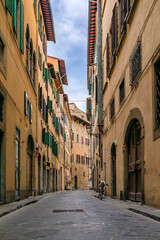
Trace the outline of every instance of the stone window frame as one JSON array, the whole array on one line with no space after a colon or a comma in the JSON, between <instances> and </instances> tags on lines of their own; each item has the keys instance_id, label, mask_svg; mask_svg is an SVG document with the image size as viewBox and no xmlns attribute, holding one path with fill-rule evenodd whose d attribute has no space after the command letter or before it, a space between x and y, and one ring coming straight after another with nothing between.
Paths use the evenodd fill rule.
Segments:
<instances>
[{"instance_id":1,"label":"stone window frame","mask_svg":"<svg viewBox=\"0 0 160 240\"><path fill-rule=\"evenodd\" d=\"M0 29L0 40L1 40L3 45L4 45L3 57L3 61L4 62L0 63L0 70L5 78L6 80L6 66L7 52L6 46L7 46L5 39Z\"/></svg>"}]
</instances>

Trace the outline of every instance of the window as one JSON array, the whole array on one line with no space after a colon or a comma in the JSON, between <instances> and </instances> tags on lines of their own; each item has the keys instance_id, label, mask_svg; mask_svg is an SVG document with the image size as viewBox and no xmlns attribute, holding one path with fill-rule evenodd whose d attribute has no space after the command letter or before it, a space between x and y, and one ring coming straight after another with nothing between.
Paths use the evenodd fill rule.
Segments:
<instances>
[{"instance_id":1,"label":"window","mask_svg":"<svg viewBox=\"0 0 160 240\"><path fill-rule=\"evenodd\" d=\"M117 3L116 3L113 10L112 20L111 27L111 31L112 47L112 60L113 62L116 52L116 51L118 44L118 16L117 7Z\"/></svg>"},{"instance_id":2,"label":"window","mask_svg":"<svg viewBox=\"0 0 160 240\"><path fill-rule=\"evenodd\" d=\"M81 156L81 164L83 164L84 166L85 162L85 157L83 156Z\"/></svg>"},{"instance_id":3,"label":"window","mask_svg":"<svg viewBox=\"0 0 160 240\"><path fill-rule=\"evenodd\" d=\"M80 155L76 155L76 163L79 164L80 164Z\"/></svg>"},{"instance_id":4,"label":"window","mask_svg":"<svg viewBox=\"0 0 160 240\"><path fill-rule=\"evenodd\" d=\"M30 63L30 36L29 27L27 23L26 36L26 66L29 71Z\"/></svg>"},{"instance_id":5,"label":"window","mask_svg":"<svg viewBox=\"0 0 160 240\"><path fill-rule=\"evenodd\" d=\"M4 50L5 46L1 38L0 39L0 64L3 65L4 65Z\"/></svg>"},{"instance_id":6,"label":"window","mask_svg":"<svg viewBox=\"0 0 160 240\"><path fill-rule=\"evenodd\" d=\"M85 172L83 172L83 177L85 177Z\"/></svg>"},{"instance_id":7,"label":"window","mask_svg":"<svg viewBox=\"0 0 160 240\"><path fill-rule=\"evenodd\" d=\"M124 79L123 79L120 85L119 89L120 103L121 104L125 96L125 86Z\"/></svg>"},{"instance_id":8,"label":"window","mask_svg":"<svg viewBox=\"0 0 160 240\"><path fill-rule=\"evenodd\" d=\"M141 71L141 45L140 41L139 41L136 46L132 54L130 61L130 82L131 86L135 84L134 83L138 80L138 76L140 75Z\"/></svg>"},{"instance_id":9,"label":"window","mask_svg":"<svg viewBox=\"0 0 160 240\"><path fill-rule=\"evenodd\" d=\"M107 66L107 77L109 75L110 69L110 37L108 32L106 41L107 49L107 55L106 53L107 60L106 58Z\"/></svg>"},{"instance_id":10,"label":"window","mask_svg":"<svg viewBox=\"0 0 160 240\"><path fill-rule=\"evenodd\" d=\"M84 144L84 137L82 135L82 142L80 143Z\"/></svg>"},{"instance_id":11,"label":"window","mask_svg":"<svg viewBox=\"0 0 160 240\"><path fill-rule=\"evenodd\" d=\"M75 168L75 171L77 171L77 168Z\"/></svg>"},{"instance_id":12,"label":"window","mask_svg":"<svg viewBox=\"0 0 160 240\"><path fill-rule=\"evenodd\" d=\"M96 87L95 92L95 103L97 106L98 100L98 77L96 75L95 82L95 89Z\"/></svg>"},{"instance_id":13,"label":"window","mask_svg":"<svg viewBox=\"0 0 160 240\"><path fill-rule=\"evenodd\" d=\"M74 133L72 133L72 139L74 142Z\"/></svg>"},{"instance_id":14,"label":"window","mask_svg":"<svg viewBox=\"0 0 160 240\"><path fill-rule=\"evenodd\" d=\"M72 155L72 163L74 163L74 152Z\"/></svg>"},{"instance_id":15,"label":"window","mask_svg":"<svg viewBox=\"0 0 160 240\"><path fill-rule=\"evenodd\" d=\"M112 98L110 102L110 119L111 121L115 113L115 107L114 98Z\"/></svg>"},{"instance_id":16,"label":"window","mask_svg":"<svg viewBox=\"0 0 160 240\"><path fill-rule=\"evenodd\" d=\"M33 0L34 7L35 15L37 11L37 0Z\"/></svg>"},{"instance_id":17,"label":"window","mask_svg":"<svg viewBox=\"0 0 160 240\"><path fill-rule=\"evenodd\" d=\"M77 143L79 143L79 135L77 133Z\"/></svg>"},{"instance_id":18,"label":"window","mask_svg":"<svg viewBox=\"0 0 160 240\"><path fill-rule=\"evenodd\" d=\"M90 158L86 157L86 165L89 165L89 159Z\"/></svg>"},{"instance_id":19,"label":"window","mask_svg":"<svg viewBox=\"0 0 160 240\"><path fill-rule=\"evenodd\" d=\"M3 122L3 108L4 98L0 93L0 122Z\"/></svg>"},{"instance_id":20,"label":"window","mask_svg":"<svg viewBox=\"0 0 160 240\"><path fill-rule=\"evenodd\" d=\"M120 4L119 2L120 8L119 7L120 11L120 33L122 34L126 27L126 20L130 10L130 0L119 0Z\"/></svg>"},{"instance_id":21,"label":"window","mask_svg":"<svg viewBox=\"0 0 160 240\"><path fill-rule=\"evenodd\" d=\"M36 54L34 50L33 57L33 84L35 88L36 80Z\"/></svg>"},{"instance_id":22,"label":"window","mask_svg":"<svg viewBox=\"0 0 160 240\"><path fill-rule=\"evenodd\" d=\"M32 80L33 78L33 47L32 38L30 41L30 76Z\"/></svg>"},{"instance_id":23,"label":"window","mask_svg":"<svg viewBox=\"0 0 160 240\"><path fill-rule=\"evenodd\" d=\"M155 106L156 104L155 109L156 107L155 112L155 123L156 129L160 129L160 56L159 58L156 62L154 66L155 74L155 95L156 93L155 99L156 97L155 102Z\"/></svg>"}]
</instances>

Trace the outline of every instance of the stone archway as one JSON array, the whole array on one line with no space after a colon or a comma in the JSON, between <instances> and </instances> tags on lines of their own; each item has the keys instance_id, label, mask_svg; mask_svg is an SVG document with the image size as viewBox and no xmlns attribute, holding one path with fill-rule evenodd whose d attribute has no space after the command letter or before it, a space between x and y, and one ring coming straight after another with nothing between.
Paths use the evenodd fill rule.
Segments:
<instances>
[{"instance_id":1,"label":"stone archway","mask_svg":"<svg viewBox=\"0 0 160 240\"><path fill-rule=\"evenodd\" d=\"M135 109L131 110L129 115L125 126L124 137L124 146L123 150L124 162L124 199L129 199L135 201L139 201L143 203L144 203L144 123L142 115L139 109L137 108L133 108Z\"/></svg>"}]
</instances>

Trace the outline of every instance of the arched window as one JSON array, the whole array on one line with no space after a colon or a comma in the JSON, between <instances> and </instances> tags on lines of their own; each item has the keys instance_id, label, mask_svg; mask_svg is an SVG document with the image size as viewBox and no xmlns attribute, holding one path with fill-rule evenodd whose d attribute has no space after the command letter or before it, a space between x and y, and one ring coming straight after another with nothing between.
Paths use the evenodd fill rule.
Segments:
<instances>
[{"instance_id":1,"label":"arched window","mask_svg":"<svg viewBox=\"0 0 160 240\"><path fill-rule=\"evenodd\" d=\"M36 55L34 50L33 57L33 84L35 87L36 81Z\"/></svg>"},{"instance_id":2,"label":"arched window","mask_svg":"<svg viewBox=\"0 0 160 240\"><path fill-rule=\"evenodd\" d=\"M32 40L31 38L30 45L30 76L32 80L33 78L33 45Z\"/></svg>"},{"instance_id":3,"label":"arched window","mask_svg":"<svg viewBox=\"0 0 160 240\"><path fill-rule=\"evenodd\" d=\"M26 66L29 71L30 63L29 65L30 59L30 37L29 26L27 23L26 34Z\"/></svg>"}]
</instances>

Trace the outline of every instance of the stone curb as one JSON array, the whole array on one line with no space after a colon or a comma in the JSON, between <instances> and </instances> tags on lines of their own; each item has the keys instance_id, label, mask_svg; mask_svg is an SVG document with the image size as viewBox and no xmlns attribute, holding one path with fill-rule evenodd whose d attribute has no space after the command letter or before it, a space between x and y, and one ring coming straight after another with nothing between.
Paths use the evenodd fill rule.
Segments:
<instances>
[{"instance_id":1,"label":"stone curb","mask_svg":"<svg viewBox=\"0 0 160 240\"><path fill-rule=\"evenodd\" d=\"M149 213L145 211L141 211L133 207L128 207L127 205L124 207L123 208L127 210L138 214L152 219L156 221L160 222L160 217L153 214ZM98 193L94 191L95 192L93 192L90 194L100 200L99 198L99 194ZM108 202L106 203L110 204L107 200L106 196L104 199L104 202Z\"/></svg>"},{"instance_id":2,"label":"stone curb","mask_svg":"<svg viewBox=\"0 0 160 240\"><path fill-rule=\"evenodd\" d=\"M4 212L0 214L0 218L6 215L19 209L24 207L35 203L39 201L40 200L42 199L37 200L36 198L36 200L32 200L29 202L16 206L16 207L9 210L5 211Z\"/></svg>"},{"instance_id":3,"label":"stone curb","mask_svg":"<svg viewBox=\"0 0 160 240\"><path fill-rule=\"evenodd\" d=\"M146 212L143 212L133 208L128 208L128 210L133 212L144 216L152 219L156 221L160 222L160 217L150 214Z\"/></svg>"}]
</instances>

